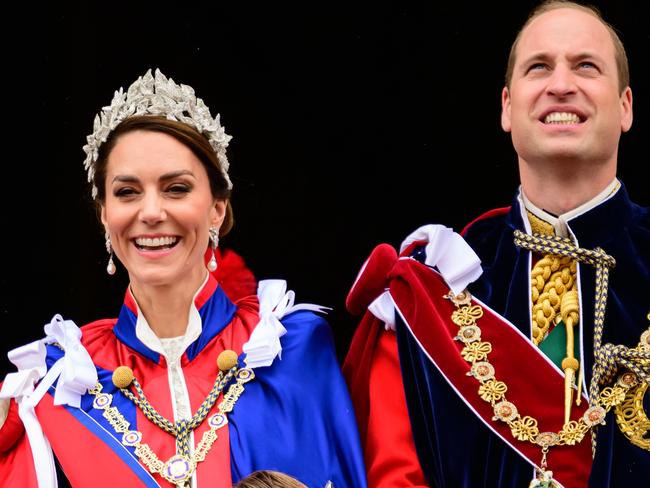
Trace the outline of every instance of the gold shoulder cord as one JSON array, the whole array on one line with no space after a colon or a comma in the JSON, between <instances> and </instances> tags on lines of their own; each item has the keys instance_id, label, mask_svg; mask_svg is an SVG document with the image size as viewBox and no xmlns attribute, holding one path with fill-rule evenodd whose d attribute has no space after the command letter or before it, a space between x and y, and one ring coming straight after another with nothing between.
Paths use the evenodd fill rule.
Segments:
<instances>
[{"instance_id":1,"label":"gold shoulder cord","mask_svg":"<svg viewBox=\"0 0 650 488\"><path fill-rule=\"evenodd\" d=\"M564 423L568 422L570 418L574 391L577 385L576 405L580 405L582 381L578 372L582 373L579 362L574 355L574 327L578 327L580 310L577 286L577 261L570 256L546 253L535 265L531 271L532 327L532 340L537 347L548 335L551 325L563 323L566 329L566 355L561 364L562 369L565 373L565 408ZM528 211L528 217L533 233L545 236L553 236L555 232L553 226Z\"/></svg>"}]
</instances>

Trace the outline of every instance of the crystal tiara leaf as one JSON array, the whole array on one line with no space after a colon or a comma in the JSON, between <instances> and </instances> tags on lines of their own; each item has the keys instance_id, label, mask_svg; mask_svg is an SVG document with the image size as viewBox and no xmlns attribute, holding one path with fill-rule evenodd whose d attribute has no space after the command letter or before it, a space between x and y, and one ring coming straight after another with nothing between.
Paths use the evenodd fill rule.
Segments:
<instances>
[{"instance_id":1,"label":"crystal tiara leaf","mask_svg":"<svg viewBox=\"0 0 650 488\"><path fill-rule=\"evenodd\" d=\"M154 77L150 70L134 82L125 94L122 88L116 91L110 105L103 107L100 113L95 116L93 129L93 133L87 136L87 144L82 147L87 156L84 163L88 176L88 180L92 185L92 198L96 199L98 191L94 181L96 163L100 146L106 141L110 133L124 120L133 116L150 115L163 116L169 119L187 124L206 136L217 156L221 167L221 172L227 183L228 190L232 188L232 183L228 175L229 164L226 153L226 149L231 138L220 124L220 114L212 118L209 109L200 98L196 98L193 88L184 84L179 85L156 69Z\"/></svg>"}]
</instances>

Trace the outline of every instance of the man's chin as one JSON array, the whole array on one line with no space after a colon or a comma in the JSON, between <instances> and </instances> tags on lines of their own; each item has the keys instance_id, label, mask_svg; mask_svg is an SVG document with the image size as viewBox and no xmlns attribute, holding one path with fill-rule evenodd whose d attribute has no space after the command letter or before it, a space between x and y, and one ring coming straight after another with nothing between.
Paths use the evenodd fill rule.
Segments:
<instances>
[{"instance_id":1,"label":"man's chin","mask_svg":"<svg viewBox=\"0 0 650 488\"><path fill-rule=\"evenodd\" d=\"M542 148L526 160L551 164L559 162L584 161L592 159L590 153L584 149L584 146L577 141L554 141L554 144L549 144Z\"/></svg>"}]
</instances>

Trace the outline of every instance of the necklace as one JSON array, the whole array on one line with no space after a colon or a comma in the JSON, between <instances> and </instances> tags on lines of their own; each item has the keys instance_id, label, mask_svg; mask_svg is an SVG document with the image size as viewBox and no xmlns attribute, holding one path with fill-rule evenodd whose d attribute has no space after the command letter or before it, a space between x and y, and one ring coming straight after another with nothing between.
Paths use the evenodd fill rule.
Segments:
<instances>
[{"instance_id":1,"label":"necklace","mask_svg":"<svg viewBox=\"0 0 650 488\"><path fill-rule=\"evenodd\" d=\"M478 391L479 396L493 407L494 413L493 421L501 421L507 423L513 436L518 440L530 442L539 446L542 454L540 468L536 470L536 477L531 483L530 487L554 487L559 486L552 478L553 474L547 467L547 454L553 446L578 444L592 428L604 422L607 412L613 407L623 402L629 389L638 383L637 375L630 371L624 372L613 386L604 388L595 396L591 398L592 403L580 419L566 422L560 432L540 431L537 419L527 415L522 416L515 404L507 400L506 395L508 388L506 383L497 379L495 368L489 361L489 355L492 351L492 343L481 340L481 331L478 321L483 315L483 307L471 303L471 296L467 291L456 296L451 292L444 297L453 302L456 308L450 319L459 327L459 334L454 338L464 344L460 354L471 365L468 374L478 380L480 384ZM642 352L647 345L642 342L633 351Z\"/></svg>"},{"instance_id":2,"label":"necklace","mask_svg":"<svg viewBox=\"0 0 650 488\"><path fill-rule=\"evenodd\" d=\"M128 447L134 447L136 455L152 474L158 474L179 488L187 487L198 463L204 461L210 449L218 437L217 431L228 424L227 413L231 412L244 390L244 384L253 379L255 375L252 369L246 368L239 369L237 365L237 354L233 351L223 351L217 360L220 371L209 394L191 419L182 419L173 423L159 414L147 400L141 387L130 368L121 365L113 372L113 382L125 396L135 403L149 420L162 429L176 437L176 454L165 462L159 459L147 443L142 442L142 432L130 429L130 424L112 403L112 394L102 392L103 386L99 383L88 392L94 396L93 407L102 411L102 415L118 434L122 434L121 443ZM190 454L189 439L191 432L203 422L214 405L219 395L234 377L235 382L230 385L222 400L217 407L218 411L207 419L209 430L205 431L194 451ZM136 396L127 388L132 384L136 391Z\"/></svg>"},{"instance_id":3,"label":"necklace","mask_svg":"<svg viewBox=\"0 0 650 488\"><path fill-rule=\"evenodd\" d=\"M644 408L644 398L649 388L648 382L641 382L628 390L624 401L616 406L615 413L617 423L622 433L634 444L650 452L650 420ZM641 335L640 348L650 351L650 328ZM650 369L650 359L645 359L645 367ZM650 311L646 316L650 322Z\"/></svg>"}]
</instances>

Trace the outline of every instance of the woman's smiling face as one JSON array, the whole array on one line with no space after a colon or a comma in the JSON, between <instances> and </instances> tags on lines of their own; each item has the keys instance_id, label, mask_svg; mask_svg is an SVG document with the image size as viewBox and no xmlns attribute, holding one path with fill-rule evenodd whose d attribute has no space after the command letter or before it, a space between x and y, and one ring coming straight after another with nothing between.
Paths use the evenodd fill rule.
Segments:
<instances>
[{"instance_id":1,"label":"woman's smiling face","mask_svg":"<svg viewBox=\"0 0 650 488\"><path fill-rule=\"evenodd\" d=\"M219 227L224 219L226 203L213 197L206 169L192 150L171 136L160 132L137 130L120 135L108 158L106 172L106 196L101 213L102 222L110 236L114 252L128 271L132 286L159 286L186 283L190 286L198 286L205 277L204 253L208 244L208 229L212 226Z\"/></svg>"}]
</instances>

